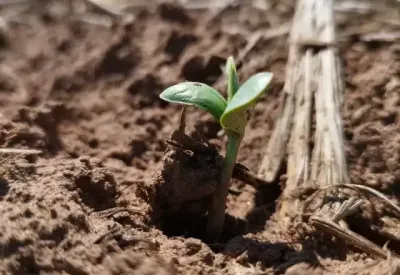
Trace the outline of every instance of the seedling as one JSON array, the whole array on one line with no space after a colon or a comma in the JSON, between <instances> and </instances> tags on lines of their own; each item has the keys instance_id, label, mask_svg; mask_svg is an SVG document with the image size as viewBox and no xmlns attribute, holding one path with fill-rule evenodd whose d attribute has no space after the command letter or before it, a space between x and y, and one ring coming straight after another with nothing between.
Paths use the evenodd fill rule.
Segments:
<instances>
[{"instance_id":1,"label":"seedling","mask_svg":"<svg viewBox=\"0 0 400 275\"><path fill-rule=\"evenodd\" d=\"M178 103L186 105L194 105L210 113L220 124L225 131L228 139L223 165L219 180L219 184L216 188L208 215L207 234L210 240L215 240L219 238L221 233L224 222L226 197L227 195L233 170L236 160L240 144L243 138L250 114L250 110L265 91L272 78L272 73L265 72L256 74L251 77L240 87L236 68L233 57L229 57L226 63L225 71L227 79L227 100L216 90L206 84L194 82L185 82L169 87L161 93L160 98L169 102Z\"/></svg>"}]
</instances>

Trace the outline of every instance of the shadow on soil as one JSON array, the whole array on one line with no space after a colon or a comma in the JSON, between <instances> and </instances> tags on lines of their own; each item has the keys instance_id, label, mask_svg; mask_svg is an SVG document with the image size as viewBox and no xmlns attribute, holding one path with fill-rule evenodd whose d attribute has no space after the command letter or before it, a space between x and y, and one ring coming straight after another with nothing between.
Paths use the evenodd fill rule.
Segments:
<instances>
[{"instance_id":1,"label":"shadow on soil","mask_svg":"<svg viewBox=\"0 0 400 275\"><path fill-rule=\"evenodd\" d=\"M305 262L313 266L319 266L320 264L315 252L315 251L306 248L307 244L299 243L304 248L300 251L297 251L292 248L290 243L281 243L261 242L241 236L237 236L231 240L221 252L228 256L235 257L238 262L244 265L251 264L255 265L260 264L265 267L269 267L273 269L275 274L283 274L290 267L298 263ZM289 262L288 259L292 259Z\"/></svg>"}]
</instances>

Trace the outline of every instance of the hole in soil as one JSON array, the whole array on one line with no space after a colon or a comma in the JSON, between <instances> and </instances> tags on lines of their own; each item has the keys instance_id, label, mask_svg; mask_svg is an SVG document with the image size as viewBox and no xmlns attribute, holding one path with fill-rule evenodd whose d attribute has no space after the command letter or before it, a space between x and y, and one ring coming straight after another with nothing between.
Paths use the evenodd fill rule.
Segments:
<instances>
[{"instance_id":1,"label":"hole in soil","mask_svg":"<svg viewBox=\"0 0 400 275\"><path fill-rule=\"evenodd\" d=\"M68 52L72 47L71 42L72 41L66 40L62 41L56 46L57 51L61 52L62 53Z\"/></svg>"},{"instance_id":2,"label":"hole in soil","mask_svg":"<svg viewBox=\"0 0 400 275\"><path fill-rule=\"evenodd\" d=\"M189 34L180 34L177 32L172 32L167 42L164 51L172 57L173 61L176 61L186 48L191 44L197 41L197 37L193 35Z\"/></svg>"},{"instance_id":3,"label":"hole in soil","mask_svg":"<svg viewBox=\"0 0 400 275\"><path fill-rule=\"evenodd\" d=\"M381 247L382 247L387 243L388 239L385 237L370 229L371 227L371 221L364 218L355 216L348 219L347 221L350 229L356 233L362 236ZM388 249L398 253L400 252L400 242L391 239L388 245Z\"/></svg>"},{"instance_id":4,"label":"hole in soil","mask_svg":"<svg viewBox=\"0 0 400 275\"><path fill-rule=\"evenodd\" d=\"M159 6L159 13L161 17L162 18L168 21L174 22L182 24L190 24L192 20L191 19L186 13L186 11L181 7L180 6L168 3L164 3L160 5Z\"/></svg>"},{"instance_id":5,"label":"hole in soil","mask_svg":"<svg viewBox=\"0 0 400 275\"><path fill-rule=\"evenodd\" d=\"M1 75L0 78L0 89L1 93L12 93L16 92L17 88L17 84L13 81L8 78L8 77Z\"/></svg>"},{"instance_id":6,"label":"hole in soil","mask_svg":"<svg viewBox=\"0 0 400 275\"><path fill-rule=\"evenodd\" d=\"M193 213L169 212L168 214L164 214L158 224L159 229L166 235L169 237L175 237L196 238L200 239L206 243L205 229L206 231L207 215L199 216L193 215ZM247 222L245 220L236 218L226 213L225 217L225 221L221 239L220 238L219 243L223 244L227 242L234 237L245 233L246 225ZM218 247L211 247L216 253L215 249L218 249Z\"/></svg>"},{"instance_id":7,"label":"hole in soil","mask_svg":"<svg viewBox=\"0 0 400 275\"><path fill-rule=\"evenodd\" d=\"M18 252L17 251L21 248L24 247L26 247L34 242L31 239L21 240L14 238L16 237L12 237L6 242L8 243L0 243L0 248L2 252L2 257L6 257Z\"/></svg>"},{"instance_id":8,"label":"hole in soil","mask_svg":"<svg viewBox=\"0 0 400 275\"><path fill-rule=\"evenodd\" d=\"M265 186L260 186L257 191L255 198L256 205L254 209L248 214L246 218L249 224L249 232L253 232L261 230L265 227L266 220L267 221L275 211L276 207L276 201L281 194L281 188L278 183L272 183L274 184L269 184Z\"/></svg>"},{"instance_id":9,"label":"hole in soil","mask_svg":"<svg viewBox=\"0 0 400 275\"><path fill-rule=\"evenodd\" d=\"M397 114L394 112L388 114L383 118L382 123L385 125L390 125L395 123L396 121Z\"/></svg>"},{"instance_id":10,"label":"hole in soil","mask_svg":"<svg viewBox=\"0 0 400 275\"><path fill-rule=\"evenodd\" d=\"M131 151L132 157L141 157L148 149L148 147L145 141L143 140L133 140L131 141L131 145L132 153Z\"/></svg>"},{"instance_id":11,"label":"hole in soil","mask_svg":"<svg viewBox=\"0 0 400 275\"><path fill-rule=\"evenodd\" d=\"M287 168L285 163L283 163L280 168L278 172L275 180L271 183L267 185L263 185L258 187L255 196L255 202L256 206L246 217L249 224L248 228L248 232L253 232L263 230L266 222L276 210L277 202L278 198L281 196L282 192L283 179L282 176L285 175Z\"/></svg>"},{"instance_id":12,"label":"hole in soil","mask_svg":"<svg viewBox=\"0 0 400 275\"><path fill-rule=\"evenodd\" d=\"M114 44L104 55L104 57L97 69L96 75L100 77L101 76L111 74L119 74L126 75L133 70L137 62L137 58L134 54L134 50L132 47L129 35L124 35L118 43Z\"/></svg>"},{"instance_id":13,"label":"hole in soil","mask_svg":"<svg viewBox=\"0 0 400 275\"><path fill-rule=\"evenodd\" d=\"M10 188L9 185L8 181L3 178L0 178L0 200L8 193Z\"/></svg>"},{"instance_id":14,"label":"hole in soil","mask_svg":"<svg viewBox=\"0 0 400 275\"><path fill-rule=\"evenodd\" d=\"M60 224L56 226L56 227L49 231L45 231L39 232L39 235L42 240L49 240L53 241L57 244L61 243L66 237L68 233L68 226L67 228L66 224Z\"/></svg>"},{"instance_id":15,"label":"hole in soil","mask_svg":"<svg viewBox=\"0 0 400 275\"><path fill-rule=\"evenodd\" d=\"M384 48L385 43L381 43L380 41L369 41L366 45L369 51L370 50L378 50L382 48L383 46Z\"/></svg>"},{"instance_id":16,"label":"hole in soil","mask_svg":"<svg viewBox=\"0 0 400 275\"><path fill-rule=\"evenodd\" d=\"M345 137L347 141L351 141L352 140L354 135L352 131L348 129L345 129L344 133L345 135Z\"/></svg>"},{"instance_id":17,"label":"hole in soil","mask_svg":"<svg viewBox=\"0 0 400 275\"><path fill-rule=\"evenodd\" d=\"M83 81L78 77L70 75L60 75L55 78L55 79L52 85L52 86L51 90L55 92L59 91L63 91L70 92L78 91L82 88L83 84Z\"/></svg>"},{"instance_id":18,"label":"hole in soil","mask_svg":"<svg viewBox=\"0 0 400 275\"><path fill-rule=\"evenodd\" d=\"M3 34L0 34L0 49L7 48L9 46L9 42L10 42L7 36Z\"/></svg>"},{"instance_id":19,"label":"hole in soil","mask_svg":"<svg viewBox=\"0 0 400 275\"><path fill-rule=\"evenodd\" d=\"M202 82L211 85L217 80L222 73L221 68L224 65L225 59L221 57L214 55L207 59L202 56L195 56L188 60L184 65L182 69L182 74L184 79L191 81Z\"/></svg>"},{"instance_id":20,"label":"hole in soil","mask_svg":"<svg viewBox=\"0 0 400 275\"><path fill-rule=\"evenodd\" d=\"M126 152L112 152L109 157L112 158L122 161L126 166L131 166L132 158L131 154Z\"/></svg>"},{"instance_id":21,"label":"hole in soil","mask_svg":"<svg viewBox=\"0 0 400 275\"><path fill-rule=\"evenodd\" d=\"M94 149L97 148L98 148L99 144L99 140L95 138L93 138L88 142L90 143L88 143L90 147Z\"/></svg>"},{"instance_id":22,"label":"hole in soil","mask_svg":"<svg viewBox=\"0 0 400 275\"><path fill-rule=\"evenodd\" d=\"M130 144L131 147L130 150L122 151L117 151L110 154L110 157L113 158L123 161L127 166L132 166L134 160L140 158L144 153L148 151L148 146L145 141L141 140L132 140Z\"/></svg>"},{"instance_id":23,"label":"hole in soil","mask_svg":"<svg viewBox=\"0 0 400 275\"><path fill-rule=\"evenodd\" d=\"M129 95L135 97L129 99L129 100L134 108L142 108L154 106L160 106L162 107L167 105L167 103L159 98L159 94L162 90L162 85L158 79L154 75L150 73L132 82L129 86L127 90Z\"/></svg>"},{"instance_id":24,"label":"hole in soil","mask_svg":"<svg viewBox=\"0 0 400 275\"><path fill-rule=\"evenodd\" d=\"M400 197L400 182L396 181L398 182L396 182L389 187L388 190L386 190L384 191L390 194L392 194L397 197Z\"/></svg>"}]
</instances>

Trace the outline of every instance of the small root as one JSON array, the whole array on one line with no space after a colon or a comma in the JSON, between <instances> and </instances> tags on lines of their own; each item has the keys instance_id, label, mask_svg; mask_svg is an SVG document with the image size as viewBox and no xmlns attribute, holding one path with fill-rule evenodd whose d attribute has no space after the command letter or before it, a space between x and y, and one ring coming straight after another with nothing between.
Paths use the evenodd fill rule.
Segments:
<instances>
[{"instance_id":1,"label":"small root","mask_svg":"<svg viewBox=\"0 0 400 275\"><path fill-rule=\"evenodd\" d=\"M121 228L116 226L115 226L105 233L101 235L97 238L95 239L93 243L96 244L105 243L112 239L116 234L120 232Z\"/></svg>"},{"instance_id":2,"label":"small root","mask_svg":"<svg viewBox=\"0 0 400 275\"><path fill-rule=\"evenodd\" d=\"M115 226L97 238L93 243L96 244L106 245L111 240L115 239L117 240L119 245L123 245L125 246L131 244L136 244L141 242L147 244L149 249L153 251L158 251L159 247L158 243L155 242L144 238L138 237L132 236L134 235L124 233L122 228L119 226Z\"/></svg>"},{"instance_id":3,"label":"small root","mask_svg":"<svg viewBox=\"0 0 400 275\"><path fill-rule=\"evenodd\" d=\"M122 207L114 207L116 208L112 208L97 212L99 215L104 217L109 218L119 213L123 212L127 212L133 215L139 215L143 217L146 217L146 215L143 210L144 209L137 209Z\"/></svg>"}]
</instances>

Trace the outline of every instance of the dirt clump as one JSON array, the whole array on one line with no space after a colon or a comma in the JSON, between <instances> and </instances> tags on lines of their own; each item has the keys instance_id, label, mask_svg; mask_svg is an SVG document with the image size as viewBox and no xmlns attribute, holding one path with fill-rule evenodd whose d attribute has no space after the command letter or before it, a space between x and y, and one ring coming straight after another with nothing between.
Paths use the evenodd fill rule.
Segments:
<instances>
[{"instance_id":1,"label":"dirt clump","mask_svg":"<svg viewBox=\"0 0 400 275\"><path fill-rule=\"evenodd\" d=\"M164 156L162 169L156 176L155 182L156 198L154 210L155 217L159 216L161 223L160 227L171 235L179 235L188 230L187 234L194 236L195 232L199 233L204 232L204 221L211 201L211 197L218 182L219 169L215 164L215 160L209 155L202 156L189 151L173 150L170 149Z\"/></svg>"}]
</instances>

